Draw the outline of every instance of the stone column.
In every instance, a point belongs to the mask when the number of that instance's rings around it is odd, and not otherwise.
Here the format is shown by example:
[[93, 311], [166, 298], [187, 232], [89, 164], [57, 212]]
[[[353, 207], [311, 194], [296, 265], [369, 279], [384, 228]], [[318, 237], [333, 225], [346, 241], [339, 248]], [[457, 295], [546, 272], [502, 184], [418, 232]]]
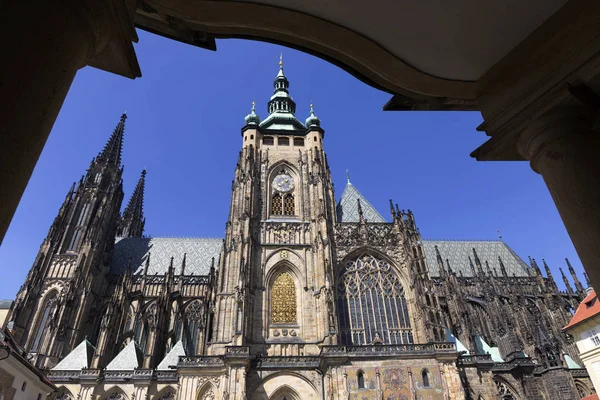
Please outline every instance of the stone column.
[[555, 203], [561, 217], [594, 287], [600, 288], [600, 267], [598, 263], [600, 259], [600, 132], [596, 124], [598, 112], [584, 106], [567, 106], [551, 110], [528, 125], [519, 139], [518, 148], [522, 156], [529, 160], [533, 170], [541, 174]]
[[[71, 84], [78, 69], [90, 63], [104, 69], [126, 75], [139, 76], [139, 69], [130, 40], [136, 40], [135, 33], [122, 28], [123, 21], [131, 21], [124, 2], [117, 3], [112, 0], [95, 1], [85, 0], [1, 0], [0, 5], [0, 49], [3, 61], [0, 65], [0, 98], [3, 100], [0, 115], [0, 243], [3, 238]], [[123, 68], [123, 58], [129, 65]], [[121, 32], [114, 28], [121, 24]], [[122, 51], [115, 50], [118, 45]], [[122, 70], [134, 71], [122, 73]]]

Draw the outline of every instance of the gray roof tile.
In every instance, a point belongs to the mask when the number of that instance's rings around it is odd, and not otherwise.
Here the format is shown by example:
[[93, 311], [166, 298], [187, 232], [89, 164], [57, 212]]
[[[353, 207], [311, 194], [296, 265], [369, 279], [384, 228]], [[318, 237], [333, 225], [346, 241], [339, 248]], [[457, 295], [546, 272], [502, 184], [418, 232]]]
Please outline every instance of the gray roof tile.
[[349, 182], [348, 182], [343, 192], [337, 207], [338, 222], [359, 222], [358, 205], [357, 199], [358, 201], [360, 198], [361, 207], [363, 211], [363, 215], [367, 222], [376, 222], [381, 223], [386, 221], [381, 215], [361, 193]]
[[130, 259], [133, 274], [142, 274], [145, 268], [148, 257], [150, 258], [147, 274], [151, 275], [158, 274], [165, 274], [169, 268], [171, 257], [173, 257], [173, 264], [176, 274], [181, 273], [181, 268], [184, 252], [186, 256], [185, 275], [208, 275], [212, 264], [212, 258], [215, 257], [215, 268], [217, 267], [222, 246], [222, 239], [214, 238], [117, 238], [112, 259], [111, 273], [124, 273]]
[[450, 241], [424, 240], [423, 242], [427, 263], [431, 276], [439, 276], [439, 271], [435, 248], [437, 246], [446, 268], [446, 259], [448, 259], [450, 266], [455, 273], [466, 277], [473, 276], [469, 260], [469, 256], [473, 261], [473, 265], [475, 265], [473, 253], [474, 247], [483, 267], [484, 272], [487, 274], [485, 263], [487, 259], [492, 272], [496, 271], [499, 276], [501, 276], [501, 270], [498, 258], [500, 256], [507, 272], [508, 276], [530, 276], [530, 269], [520, 257], [502, 241]]

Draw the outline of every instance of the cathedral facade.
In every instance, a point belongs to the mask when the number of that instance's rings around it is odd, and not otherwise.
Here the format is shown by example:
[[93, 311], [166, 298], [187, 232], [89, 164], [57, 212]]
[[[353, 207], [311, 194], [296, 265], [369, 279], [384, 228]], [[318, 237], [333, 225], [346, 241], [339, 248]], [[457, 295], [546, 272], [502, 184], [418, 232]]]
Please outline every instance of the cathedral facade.
[[69, 191], [10, 310], [8, 328], [14, 338], [59, 389], [50, 398], [98, 400], [184, 399], [273, 400], [346, 399], [418, 400], [453, 399], [578, 399], [594, 391], [571, 338], [561, 332], [586, 292], [569, 263], [568, 269], [575, 288], [563, 274], [567, 290], [560, 291], [544, 261], [545, 277], [535, 259], [526, 264], [502, 241], [423, 241], [414, 214], [391, 203], [387, 221], [349, 181], [337, 202], [324, 148], [325, 133], [312, 108], [304, 124], [298, 118], [281, 62], [265, 119], [261, 121], [253, 106], [241, 132], [242, 143], [235, 171], [224, 239], [144, 237], [143, 203], [146, 174], [144, 170], [128, 205], [120, 212], [123, 199], [121, 154], [126, 115], [121, 119], [104, 149], [93, 159], [85, 175]]

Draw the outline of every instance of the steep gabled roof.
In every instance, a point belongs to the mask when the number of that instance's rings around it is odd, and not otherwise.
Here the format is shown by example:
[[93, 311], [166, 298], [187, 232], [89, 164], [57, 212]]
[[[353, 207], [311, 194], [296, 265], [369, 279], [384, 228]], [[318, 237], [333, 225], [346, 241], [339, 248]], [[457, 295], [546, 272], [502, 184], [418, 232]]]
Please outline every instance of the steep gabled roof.
[[581, 302], [571, 320], [563, 329], [563, 331], [571, 328], [599, 314], [600, 314], [600, 303], [596, 295], [595, 290], [592, 289], [582, 302]]
[[170, 370], [172, 366], [177, 366], [180, 356], [184, 356], [186, 355], [181, 339], [173, 347], [169, 352], [159, 364], [156, 369], [159, 370]]
[[58, 371], [79, 370], [83, 368], [90, 368], [92, 359], [95, 349], [93, 345], [85, 339], [76, 347], [63, 359], [52, 369]]
[[337, 212], [338, 222], [359, 222], [358, 199], [360, 202], [364, 217], [367, 222], [385, 223], [386, 221], [381, 215], [361, 193], [348, 180], [347, 184], [343, 192], [340, 200], [337, 206]]
[[133, 339], [128, 345], [123, 348], [119, 354], [106, 366], [106, 370], [110, 371], [113, 370], [121, 371], [132, 370], [141, 367], [143, 359], [143, 355], [141, 351]]

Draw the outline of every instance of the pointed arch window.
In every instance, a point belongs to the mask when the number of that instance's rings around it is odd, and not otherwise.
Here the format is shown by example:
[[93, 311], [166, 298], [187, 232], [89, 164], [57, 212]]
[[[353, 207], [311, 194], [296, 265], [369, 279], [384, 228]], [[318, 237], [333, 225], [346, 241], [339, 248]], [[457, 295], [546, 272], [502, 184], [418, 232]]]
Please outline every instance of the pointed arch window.
[[283, 199], [283, 214], [287, 216], [291, 216], [295, 215], [295, 209], [294, 198], [293, 194], [286, 194]]
[[38, 323], [36, 327], [34, 339], [31, 349], [32, 352], [39, 352], [42, 348], [48, 334], [50, 322], [55, 314], [57, 307], [57, 298], [55, 292], [54, 294], [49, 295], [46, 300], [40, 314]]
[[504, 400], [517, 400], [517, 397], [512, 387], [505, 382], [500, 378], [494, 377], [493, 379], [496, 385], [498, 396], [499, 399]]
[[274, 215], [282, 215], [283, 213], [283, 202], [282, 197], [280, 193], [275, 193], [272, 197], [271, 213]]
[[357, 374], [357, 381], [358, 389], [364, 389], [365, 387], [364, 373], [362, 371], [358, 371]]
[[195, 300], [187, 306], [185, 312], [184, 327], [183, 344], [187, 355], [196, 355], [198, 348], [199, 333], [204, 324], [202, 322], [204, 314], [204, 308], [202, 304], [199, 300]]
[[383, 260], [368, 254], [364, 254], [354, 259], [349, 260], [338, 273], [336, 293], [341, 339], [343, 344], [356, 345], [370, 344], [379, 341], [389, 344], [413, 344], [413, 337], [407, 303], [402, 285], [396, 273], [388, 263]]
[[423, 369], [421, 373], [422, 377], [422, 379], [423, 387], [427, 388], [430, 387], [429, 376], [429, 372], [427, 369]]
[[135, 331], [134, 334], [134, 338], [137, 344], [139, 345], [143, 352], [145, 352], [146, 342], [147, 344], [148, 330], [148, 325], [144, 318], [140, 318], [136, 323]]
[[294, 280], [289, 272], [281, 272], [273, 282], [271, 290], [271, 323], [276, 324], [293, 324], [297, 322], [296, 299], [296, 289]]

